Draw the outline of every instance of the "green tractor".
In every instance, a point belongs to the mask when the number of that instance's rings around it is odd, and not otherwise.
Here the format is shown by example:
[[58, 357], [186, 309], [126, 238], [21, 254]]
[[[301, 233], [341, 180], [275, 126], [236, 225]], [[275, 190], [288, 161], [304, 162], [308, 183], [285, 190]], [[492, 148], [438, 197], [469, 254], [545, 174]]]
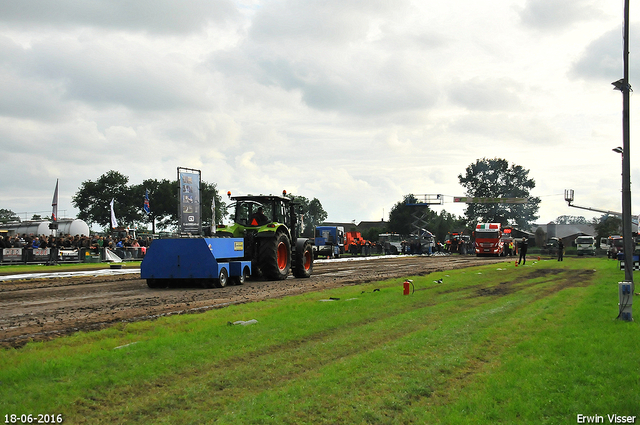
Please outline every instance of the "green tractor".
[[263, 195], [255, 196], [237, 196], [233, 197], [228, 193], [229, 198], [234, 201], [228, 208], [236, 207], [232, 218], [234, 224], [226, 225], [218, 225], [217, 230], [217, 237], [244, 238], [245, 259], [250, 260], [254, 275], [259, 275], [269, 280], [279, 280], [286, 279], [291, 271], [296, 278], [307, 278], [311, 276], [313, 267], [312, 240], [299, 237], [300, 229], [296, 212], [298, 205], [286, 196]]

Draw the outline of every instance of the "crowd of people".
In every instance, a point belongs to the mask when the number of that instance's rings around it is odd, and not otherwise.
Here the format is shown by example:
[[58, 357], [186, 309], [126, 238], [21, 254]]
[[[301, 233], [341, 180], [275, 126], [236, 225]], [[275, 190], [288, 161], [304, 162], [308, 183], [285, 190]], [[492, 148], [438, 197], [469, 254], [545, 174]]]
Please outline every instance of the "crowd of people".
[[70, 249], [79, 249], [83, 248], [96, 250], [102, 248], [108, 247], [114, 250], [118, 248], [146, 248], [149, 244], [149, 239], [141, 237], [135, 238], [131, 237], [115, 238], [109, 235], [105, 236], [95, 235], [91, 236], [81, 235], [61, 235], [56, 237], [47, 235], [32, 235], [23, 234], [21, 235], [16, 235], [0, 237], [0, 249], [5, 248], [24, 248], [28, 249], [47, 248]]

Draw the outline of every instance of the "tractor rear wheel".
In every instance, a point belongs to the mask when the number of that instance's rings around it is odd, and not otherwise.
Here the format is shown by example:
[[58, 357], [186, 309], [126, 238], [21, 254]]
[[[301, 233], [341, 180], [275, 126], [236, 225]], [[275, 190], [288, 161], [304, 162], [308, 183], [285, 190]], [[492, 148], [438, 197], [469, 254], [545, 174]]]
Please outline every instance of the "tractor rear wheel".
[[265, 238], [260, 241], [258, 256], [258, 261], [260, 270], [265, 278], [269, 280], [281, 280], [286, 279], [290, 272], [291, 268], [291, 243], [286, 233], [282, 232], [277, 232], [273, 238]]
[[296, 252], [296, 256], [294, 262], [293, 273], [296, 278], [307, 278], [311, 276], [313, 267], [313, 253], [312, 244], [307, 240], [302, 247], [302, 249]]

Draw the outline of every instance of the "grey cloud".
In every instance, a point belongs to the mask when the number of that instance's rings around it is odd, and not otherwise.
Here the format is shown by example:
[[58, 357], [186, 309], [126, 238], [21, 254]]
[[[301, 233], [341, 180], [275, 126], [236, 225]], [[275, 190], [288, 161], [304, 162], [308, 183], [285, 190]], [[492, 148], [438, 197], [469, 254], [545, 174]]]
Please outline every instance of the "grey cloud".
[[565, 0], [561, 1], [553, 0], [528, 0], [523, 8], [519, 11], [521, 22], [525, 25], [534, 29], [551, 30], [565, 29], [577, 22], [598, 18], [603, 12], [595, 6], [593, 0]]
[[376, 114], [400, 112], [406, 110], [428, 108], [434, 104], [438, 96], [438, 91], [434, 86], [427, 83], [428, 75], [418, 75], [404, 64], [393, 62], [378, 64], [374, 61], [350, 64], [354, 69], [350, 71], [333, 69], [328, 66], [316, 62], [305, 64], [282, 60], [261, 61], [261, 79], [267, 83], [274, 84], [288, 90], [299, 90], [305, 103], [314, 109], [339, 111], [352, 114]]
[[[298, 91], [303, 101], [311, 108], [327, 111], [338, 111], [350, 114], [380, 114], [427, 108], [434, 105], [439, 95], [436, 85], [430, 82], [429, 67], [424, 64], [424, 49], [440, 47], [445, 42], [434, 34], [422, 33], [405, 34], [391, 24], [393, 15], [403, 10], [404, 4], [382, 1], [316, 1], [269, 3], [257, 13], [244, 43], [233, 52], [217, 52], [212, 56], [211, 65], [214, 70], [224, 73], [229, 78], [237, 78], [240, 74], [267, 87], [278, 87], [288, 91]], [[370, 39], [370, 30], [376, 34]]]
[[523, 105], [517, 92], [522, 89], [521, 85], [512, 80], [505, 79], [483, 80], [477, 78], [467, 81], [455, 81], [448, 90], [448, 94], [451, 101], [455, 103], [471, 110], [498, 111], [511, 110]]
[[401, 10], [404, 2], [389, 2], [382, 0], [366, 0], [354, 1], [332, 0], [313, 0], [304, 2], [294, 1], [287, 1], [269, 4], [259, 11], [254, 20], [250, 33], [251, 38], [258, 43], [282, 39], [294, 39], [314, 40], [320, 43], [340, 42], [364, 37], [369, 29], [369, 18], [374, 17], [387, 17]]
[[206, 99], [193, 81], [192, 71], [185, 68], [174, 59], [169, 60], [140, 46], [128, 45], [126, 50], [117, 48], [117, 43], [111, 44], [97, 42], [85, 44], [51, 40], [33, 45], [31, 49], [16, 48], [5, 43], [0, 46], [0, 66], [20, 77], [16, 86], [24, 86], [24, 92], [10, 86], [9, 93], [15, 94], [14, 99], [2, 101], [21, 105], [12, 111], [0, 101], [0, 109], [4, 114], [28, 116], [32, 104], [43, 101], [31, 114], [36, 114], [39, 108], [42, 115], [53, 108], [61, 108], [63, 102], [80, 101], [95, 106], [121, 105], [131, 109], [156, 111], [180, 108], [205, 108], [209, 106]]
[[28, 0], [12, 1], [8, 0], [0, 2], [0, 22], [23, 26], [50, 26], [55, 27], [88, 26], [170, 34], [175, 33], [188, 33], [198, 31], [210, 22], [220, 23], [238, 19], [239, 13], [230, 0], [194, 0], [186, 2], [179, 2], [168, 0], [94, 0], [90, 1], [78, 0]]
[[[610, 31], [602, 35], [587, 46], [581, 56], [572, 66], [570, 73], [573, 77], [580, 78], [587, 80], [600, 80], [612, 82], [617, 80], [623, 77], [623, 40], [621, 27]], [[630, 32], [630, 46], [636, 46], [640, 45], [640, 35], [636, 32]], [[631, 82], [640, 80], [640, 70], [634, 70], [638, 68], [631, 67], [632, 77]]]
[[558, 146], [566, 137], [560, 127], [556, 126], [544, 119], [526, 115], [514, 115], [507, 112], [498, 112], [490, 114], [479, 112], [473, 112], [458, 119], [451, 123], [450, 129], [464, 135], [467, 134], [473, 137], [481, 136], [492, 142], [501, 141], [511, 143], [525, 142], [537, 146]]
[[0, 92], [2, 92], [2, 96], [0, 96], [0, 116], [19, 118], [28, 118], [49, 121], [59, 119], [65, 115], [67, 110], [66, 105], [62, 106], [61, 94], [59, 88], [54, 85], [53, 87], [43, 81], [28, 80], [4, 70], [0, 69]]

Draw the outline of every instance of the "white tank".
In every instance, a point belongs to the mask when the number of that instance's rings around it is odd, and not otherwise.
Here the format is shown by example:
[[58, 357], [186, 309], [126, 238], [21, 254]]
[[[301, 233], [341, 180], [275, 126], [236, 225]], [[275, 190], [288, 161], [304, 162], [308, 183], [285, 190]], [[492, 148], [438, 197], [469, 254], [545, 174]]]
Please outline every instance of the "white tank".
[[89, 236], [90, 232], [87, 223], [79, 219], [70, 220], [69, 221], [63, 220], [58, 220], [59, 226], [58, 231], [58, 235], [67, 234], [74, 236], [78, 235], [83, 236]]
[[[7, 230], [10, 235], [20, 234], [37, 235], [51, 235], [52, 231], [49, 227], [50, 221], [25, 221], [17, 223], [12, 223], [0, 224], [0, 230]], [[73, 236], [78, 235], [89, 235], [89, 227], [85, 221], [77, 219], [62, 219], [58, 221], [58, 228], [57, 235], [64, 235], [69, 234]]]

